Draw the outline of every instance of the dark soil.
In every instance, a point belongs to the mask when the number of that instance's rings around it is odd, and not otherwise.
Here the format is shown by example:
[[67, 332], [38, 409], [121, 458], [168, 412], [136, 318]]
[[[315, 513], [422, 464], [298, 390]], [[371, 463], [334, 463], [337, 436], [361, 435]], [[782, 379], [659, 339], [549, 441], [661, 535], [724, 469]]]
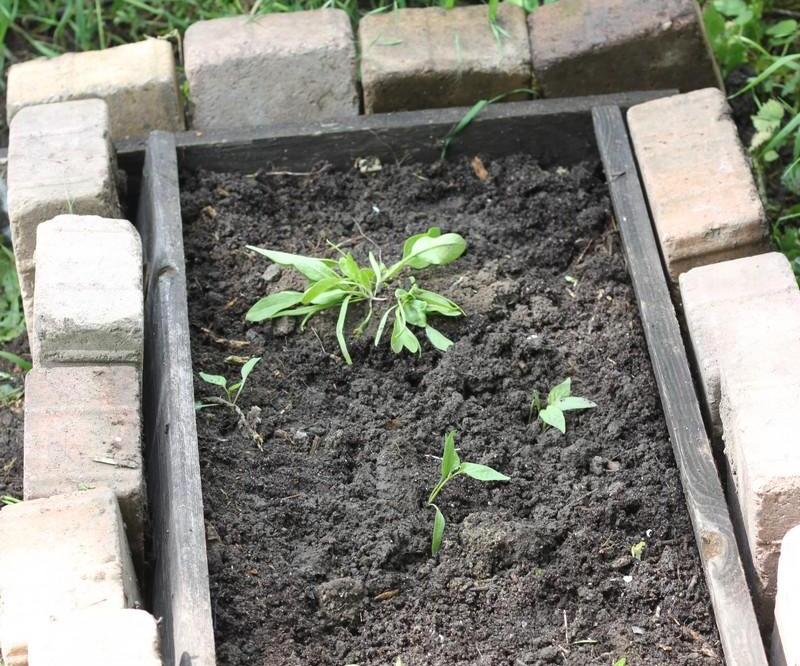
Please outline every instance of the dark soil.
[[[10, 403], [0, 403], [0, 496], [9, 495], [21, 499], [23, 486], [23, 400]], [[6, 350], [29, 358], [26, 341], [24, 336], [2, 347]], [[21, 386], [23, 381], [20, 371], [0, 358], [0, 371], [7, 372], [17, 377], [12, 383]], [[0, 380], [4, 383], [11, 383], [7, 380]]]
[[[235, 376], [238, 366], [225, 357], [263, 356], [239, 403], [264, 440], [262, 451], [229, 411], [208, 409], [198, 413], [214, 617], [220, 666], [471, 665], [608, 664], [625, 655], [629, 664], [721, 664], [718, 638], [636, 308], [600, 170], [595, 164], [545, 172], [529, 157], [486, 162], [488, 180], [482, 183], [467, 161], [444, 166], [386, 166], [377, 174], [321, 172], [308, 176], [184, 174], [183, 203], [194, 369]], [[456, 345], [443, 355], [424, 342], [422, 356], [396, 355], [366, 339], [350, 343], [353, 367], [338, 359], [333, 314], [316, 318], [304, 334], [285, 322], [247, 324], [243, 314], [263, 294], [302, 285], [287, 269], [274, 276], [267, 261], [246, 251], [248, 243], [299, 253], [330, 254], [325, 239], [353, 248], [360, 259], [377, 244], [388, 264], [407, 237], [433, 224], [463, 234], [469, 251], [452, 266], [419, 272], [419, 282], [461, 303], [467, 316], [435, 323]], [[440, 556], [429, 556], [433, 511], [424, 504], [437, 475], [443, 433], [456, 428], [462, 459], [490, 465], [512, 477], [508, 484], [456, 479], [440, 498], [448, 523]], [[530, 396], [570, 376], [575, 393], [597, 401], [598, 409], [569, 415], [567, 435], [528, 424]], [[631, 556], [631, 546], [643, 540], [647, 544], [640, 561]], [[214, 391], [197, 381], [198, 398]]]

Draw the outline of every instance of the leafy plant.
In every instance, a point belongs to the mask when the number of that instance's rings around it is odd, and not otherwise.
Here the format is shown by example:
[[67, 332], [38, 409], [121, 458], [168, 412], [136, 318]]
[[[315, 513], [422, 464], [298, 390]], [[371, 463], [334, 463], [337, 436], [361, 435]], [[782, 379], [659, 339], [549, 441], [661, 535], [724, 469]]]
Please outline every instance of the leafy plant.
[[[14, 402], [20, 398], [23, 394], [23, 383], [19, 375], [0, 370], [0, 404], [6, 404]], [[32, 367], [31, 363], [16, 354], [6, 351], [0, 350], [0, 358], [23, 372], [27, 372]]]
[[509, 477], [489, 467], [484, 465], [461, 461], [455, 447], [455, 431], [450, 431], [445, 436], [440, 471], [440, 477], [430, 494], [428, 500], [428, 505], [434, 508], [435, 512], [431, 546], [431, 552], [434, 557], [440, 549], [445, 527], [445, 519], [439, 507], [435, 504], [435, 500], [449, 481], [460, 475], [464, 475], [480, 481], [510, 481]]
[[[310, 282], [304, 291], [286, 291], [270, 294], [254, 304], [245, 316], [247, 320], [256, 322], [286, 316], [302, 316], [301, 331], [310, 318], [324, 310], [339, 309], [336, 334], [343, 357], [348, 365], [353, 363], [347, 347], [345, 332], [348, 309], [359, 302], [367, 303], [367, 312], [353, 332], [357, 336], [362, 335], [372, 318], [376, 305], [388, 301], [383, 292], [406, 268], [419, 270], [435, 265], [446, 265], [458, 259], [466, 249], [466, 241], [457, 233], [442, 233], [438, 227], [431, 227], [427, 231], [408, 238], [404, 243], [401, 259], [388, 267], [369, 252], [369, 266], [360, 266], [350, 252], [345, 253], [338, 246], [331, 244], [340, 256], [338, 260], [309, 257], [249, 246], [251, 250], [280, 265], [293, 268]], [[445, 297], [422, 288], [410, 276], [408, 288], [396, 288], [394, 294], [394, 304], [386, 309], [380, 320], [375, 337], [375, 346], [379, 344], [384, 331], [392, 317], [390, 347], [397, 354], [406, 349], [414, 354], [421, 351], [419, 340], [408, 325], [422, 328], [433, 346], [445, 352], [453, 343], [427, 321], [433, 314], [454, 317], [464, 314], [460, 307]]]
[[[220, 387], [226, 397], [214, 400], [212, 404], [218, 404], [229, 405], [231, 408], [235, 406], [245, 386], [247, 379], [255, 367], [261, 359], [260, 357], [255, 357], [247, 360], [242, 366], [240, 372], [240, 380], [229, 385], [227, 379], [221, 375], [215, 375], [202, 372], [198, 373], [201, 379], [208, 384], [215, 386]], [[208, 407], [212, 405], [199, 405], [198, 408]]]
[[22, 309], [20, 289], [13, 254], [10, 249], [0, 242], [0, 342], [5, 342], [18, 338], [25, 330], [25, 322]]
[[563, 434], [566, 432], [566, 422], [564, 412], [588, 409], [598, 406], [593, 402], [583, 397], [571, 396], [571, 378], [568, 378], [550, 390], [546, 405], [543, 404], [537, 391], [533, 393], [530, 409], [532, 418], [534, 411], [538, 413], [538, 418], [546, 424], [554, 427]]

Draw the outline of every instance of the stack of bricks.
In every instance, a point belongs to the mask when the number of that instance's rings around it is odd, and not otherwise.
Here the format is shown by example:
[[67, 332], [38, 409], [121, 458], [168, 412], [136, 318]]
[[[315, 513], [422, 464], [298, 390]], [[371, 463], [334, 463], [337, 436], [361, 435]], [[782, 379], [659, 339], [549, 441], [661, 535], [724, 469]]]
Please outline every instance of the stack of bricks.
[[776, 650], [795, 650], [788, 662], [775, 655], [776, 663], [795, 663], [800, 656], [791, 641], [796, 614], [792, 598], [796, 578], [784, 571], [800, 566], [800, 549], [784, 537], [800, 523], [800, 450], [796, 445], [796, 415], [800, 409], [800, 289], [787, 257], [769, 249], [764, 211], [724, 95], [715, 87], [642, 104], [628, 110], [628, 124], [666, 269], [679, 291], [712, 440], [727, 468], [729, 501], [744, 549], [757, 611], [765, 630], [775, 621]]
[[25, 386], [24, 462], [24, 501], [0, 510], [0, 652], [6, 666], [161, 665], [156, 620], [142, 609], [139, 584], [144, 570], [147, 511], [142, 449], [141, 382], [144, 325], [142, 248], [139, 234], [130, 222], [122, 218], [112, 137], [141, 136], [154, 126], [169, 129], [183, 127], [170, 45], [154, 40], [97, 54], [76, 54], [14, 67], [9, 82], [9, 213], [33, 361]]

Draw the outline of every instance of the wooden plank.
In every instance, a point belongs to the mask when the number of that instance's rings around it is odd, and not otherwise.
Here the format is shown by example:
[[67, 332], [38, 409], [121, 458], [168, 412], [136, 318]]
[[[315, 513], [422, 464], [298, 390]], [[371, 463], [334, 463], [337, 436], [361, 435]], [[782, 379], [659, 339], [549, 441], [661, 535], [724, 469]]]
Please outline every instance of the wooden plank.
[[[309, 123], [284, 123], [256, 129], [207, 132], [188, 131], [174, 134], [182, 168], [201, 168], [223, 171], [253, 172], [271, 163], [274, 168], [308, 171], [324, 161], [340, 168], [349, 168], [357, 157], [376, 156], [387, 162], [406, 161], [433, 161], [439, 157], [442, 139], [469, 109], [464, 107], [381, 114]], [[624, 93], [576, 98], [538, 100], [497, 104], [486, 107], [453, 145], [450, 152], [455, 156], [480, 152], [489, 156], [499, 156], [522, 150], [533, 153], [545, 164], [570, 164], [582, 160], [587, 151], [593, 151], [594, 140], [590, 111], [594, 105], [612, 104], [623, 108], [677, 92], [668, 90]], [[119, 141], [115, 143], [120, 164], [130, 175], [140, 172], [143, 158], [143, 141]]]
[[143, 405], [149, 500], [152, 523], [153, 564], [152, 609], [155, 616], [161, 618], [162, 648], [165, 666], [213, 666], [215, 661], [198, 448], [194, 409], [193, 385], [177, 163], [173, 135], [155, 131], [148, 140], [137, 219], [145, 256], [145, 363], [143, 379]]
[[626, 127], [619, 107], [597, 107], [592, 112], [600, 151], [635, 293], [666, 420], [710, 594], [727, 666], [767, 666], [765, 653], [738, 549], [729, 511], [702, 418], [679, 327], [628, 138]]

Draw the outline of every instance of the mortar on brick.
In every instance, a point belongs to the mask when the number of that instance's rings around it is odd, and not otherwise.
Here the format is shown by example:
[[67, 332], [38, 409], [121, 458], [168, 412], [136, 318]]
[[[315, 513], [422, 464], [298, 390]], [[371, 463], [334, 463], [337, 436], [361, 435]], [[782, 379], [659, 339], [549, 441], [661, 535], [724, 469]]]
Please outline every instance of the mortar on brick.
[[722, 88], [721, 78], [704, 34], [700, 11], [695, 0], [560, 0], [538, 8], [528, 16], [534, 74], [547, 97], [564, 97], [638, 90], [677, 89], [685, 92], [699, 88], [714, 87]]
[[[389, 12], [369, 14], [361, 19], [358, 30], [361, 55], [361, 75], [366, 113], [472, 105], [480, 99], [492, 98], [519, 88], [529, 89], [533, 86], [530, 63], [530, 51], [524, 9], [509, 3], [500, 3], [496, 21], [505, 34], [496, 35], [489, 22], [487, 7], [483, 5], [463, 6], [447, 10], [438, 7], [401, 9]], [[504, 98], [508, 101], [527, 98], [526, 92]]]
[[161, 666], [157, 626], [154, 618], [146, 611], [131, 609], [118, 610], [97, 610], [77, 611], [49, 624], [31, 640], [29, 645], [28, 666]]
[[683, 272], [697, 266], [759, 253], [767, 250], [767, 230], [764, 211], [744, 152], [723, 93], [715, 87], [649, 102], [632, 107], [628, 112], [628, 124], [660, 244], [670, 276], [675, 280]]
[[356, 52], [350, 20], [344, 11], [337, 9], [318, 10], [223, 18], [194, 23], [186, 32], [184, 43], [185, 68], [193, 103], [192, 126], [201, 130], [256, 127], [278, 122], [304, 120], [317, 120], [359, 115], [359, 101], [356, 80]]
[[26, 666], [29, 641], [47, 625], [77, 610], [130, 608], [140, 604], [136, 580], [116, 498], [110, 489], [96, 489], [6, 506], [0, 512], [0, 647], [6, 666]]
[[131, 363], [141, 368], [143, 341], [143, 278], [141, 241], [137, 231], [128, 221], [89, 216], [62, 215], [38, 226], [36, 260], [39, 267], [36, 278], [34, 332], [37, 343], [39, 361], [43, 366], [69, 363], [93, 364], [102, 363]]
[[110, 136], [110, 124], [107, 106], [102, 100], [91, 99], [50, 105], [31, 106], [20, 111], [11, 122], [9, 135], [8, 204], [14, 251], [19, 274], [26, 319], [30, 331], [33, 323], [34, 261], [37, 227], [43, 222], [63, 213], [117, 217], [120, 213], [116, 184], [116, 164]]
[[165, 40], [147, 39], [140, 42], [99, 50], [65, 54], [49, 59], [43, 58], [13, 65], [9, 70], [7, 90], [7, 116], [10, 123], [22, 108], [34, 105], [92, 98], [102, 99], [107, 102], [111, 120], [111, 131], [114, 139], [133, 138], [146, 138], [151, 130], [179, 131], [185, 128], [171, 42]]
[[141, 447], [140, 384], [137, 370], [130, 366], [70, 366], [32, 369], [27, 375], [25, 385], [24, 460], [24, 500], [37, 499], [88, 488], [107, 487], [114, 491], [119, 502], [133, 556], [141, 572], [144, 562], [144, 537], [147, 511]]

